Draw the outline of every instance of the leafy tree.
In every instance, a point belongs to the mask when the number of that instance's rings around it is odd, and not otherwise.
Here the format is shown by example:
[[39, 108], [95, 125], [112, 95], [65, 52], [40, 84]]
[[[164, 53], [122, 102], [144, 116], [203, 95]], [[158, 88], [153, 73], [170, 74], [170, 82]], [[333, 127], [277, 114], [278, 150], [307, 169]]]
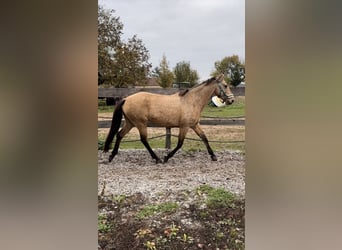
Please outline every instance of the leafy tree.
[[196, 70], [191, 69], [190, 62], [187, 62], [183, 61], [178, 63], [177, 63], [174, 69], [175, 79], [176, 77], [176, 82], [189, 82], [191, 87], [192, 86], [193, 86], [198, 82], [199, 78], [198, 74]]
[[156, 75], [158, 84], [162, 87], [164, 88], [171, 87], [173, 82], [174, 82], [175, 77], [173, 73], [169, 68], [169, 64], [167, 60], [165, 55], [163, 55], [162, 59], [159, 65], [159, 67], [156, 67], [154, 70], [154, 74]]
[[123, 25], [120, 21], [119, 17], [113, 17], [114, 10], [106, 10], [101, 6], [99, 4], [98, 9], [98, 61], [99, 79], [100, 83], [110, 80], [110, 76], [112, 76], [112, 69], [114, 68], [113, 53], [114, 49], [121, 46], [121, 37], [122, 33]]
[[149, 52], [141, 40], [135, 35], [126, 42], [121, 40], [123, 25], [120, 21], [120, 18], [113, 16], [115, 10], [106, 10], [99, 6], [98, 9], [98, 66], [100, 75], [107, 82], [117, 87], [124, 87], [130, 85], [135, 85], [139, 83], [145, 83], [151, 67], [151, 64], [148, 62], [149, 58]]
[[126, 87], [130, 85], [144, 84], [145, 83], [151, 67], [151, 65], [148, 61], [149, 57], [149, 52], [145, 47], [141, 39], [138, 39], [135, 34], [128, 42], [123, 44], [115, 49], [114, 58], [114, 66], [112, 71], [115, 76], [115, 87]]
[[221, 61], [216, 61], [214, 65], [215, 65], [215, 69], [213, 73], [211, 74], [214, 76], [219, 74], [222, 73], [225, 75], [225, 81], [231, 85], [236, 86], [238, 85], [245, 80], [245, 76], [244, 72], [245, 66], [244, 64], [237, 55], [233, 55], [233, 56], [224, 57]]

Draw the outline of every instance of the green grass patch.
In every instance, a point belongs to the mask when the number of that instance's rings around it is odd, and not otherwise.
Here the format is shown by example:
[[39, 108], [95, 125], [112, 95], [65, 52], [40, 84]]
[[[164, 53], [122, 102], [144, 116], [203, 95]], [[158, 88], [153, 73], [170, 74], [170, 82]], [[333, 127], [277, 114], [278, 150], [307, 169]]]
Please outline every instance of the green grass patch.
[[106, 142], [102, 139], [98, 138], [98, 150], [103, 150], [104, 146], [104, 142]]
[[172, 202], [167, 202], [163, 203], [154, 205], [148, 205], [146, 206], [136, 214], [137, 218], [142, 219], [148, 217], [150, 217], [155, 214], [164, 213], [169, 213], [174, 211], [180, 206], [176, 203]]
[[201, 115], [202, 117], [207, 116], [212, 117], [225, 118], [232, 117], [245, 116], [245, 103], [241, 101], [242, 102], [235, 103], [231, 105], [227, 106], [220, 107], [216, 107], [211, 105], [206, 105]]
[[104, 99], [98, 99], [98, 113], [109, 113], [107, 112], [113, 113], [114, 109], [115, 106], [107, 106], [106, 104], [106, 100]]
[[221, 188], [216, 189], [208, 185], [202, 185], [196, 189], [197, 193], [199, 194], [203, 194], [203, 193], [207, 195], [206, 204], [209, 208], [223, 208], [227, 207], [231, 208], [235, 208], [235, 202], [237, 198], [235, 194], [232, 193]]
[[106, 215], [102, 214], [98, 214], [98, 231], [101, 233], [105, 233], [109, 232], [112, 227], [108, 221]]

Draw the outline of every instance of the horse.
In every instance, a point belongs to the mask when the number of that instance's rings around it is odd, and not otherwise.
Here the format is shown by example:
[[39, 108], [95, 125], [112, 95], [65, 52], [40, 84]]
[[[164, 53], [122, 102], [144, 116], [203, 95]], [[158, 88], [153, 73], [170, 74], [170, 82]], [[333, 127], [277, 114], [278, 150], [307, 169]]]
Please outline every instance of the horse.
[[[104, 145], [104, 152], [108, 152], [111, 143], [116, 134], [116, 141], [112, 152], [108, 159], [110, 163], [118, 152], [120, 143], [124, 136], [134, 127], [138, 129], [141, 141], [157, 164], [159, 163], [166, 163], [182, 146], [187, 133], [190, 128], [199, 136], [205, 145], [212, 161], [217, 161], [217, 158], [209, 144], [207, 137], [199, 125], [200, 117], [202, 111], [209, 101], [211, 97], [215, 95], [219, 97], [228, 105], [234, 103], [234, 96], [224, 79], [224, 75], [220, 74], [205, 81], [190, 89], [169, 95], [157, 94], [146, 92], [139, 92], [131, 95], [121, 100], [117, 105], [113, 113], [112, 124]], [[163, 162], [155, 153], [150, 146], [147, 140], [147, 123], [155, 124], [167, 128], [179, 127], [179, 132], [177, 146], [165, 156]], [[119, 132], [122, 116], [126, 119], [123, 126]]]

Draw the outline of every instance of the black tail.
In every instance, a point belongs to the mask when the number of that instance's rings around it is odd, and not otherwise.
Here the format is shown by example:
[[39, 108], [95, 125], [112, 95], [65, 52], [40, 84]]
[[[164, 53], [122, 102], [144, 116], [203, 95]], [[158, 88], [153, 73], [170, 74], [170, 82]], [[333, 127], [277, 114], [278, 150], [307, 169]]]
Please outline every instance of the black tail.
[[111, 127], [108, 135], [105, 142], [104, 148], [104, 152], [108, 152], [110, 145], [113, 140], [114, 137], [117, 133], [120, 127], [123, 114], [123, 112], [122, 107], [125, 101], [126, 100], [121, 100], [117, 105], [114, 111], [112, 121]]

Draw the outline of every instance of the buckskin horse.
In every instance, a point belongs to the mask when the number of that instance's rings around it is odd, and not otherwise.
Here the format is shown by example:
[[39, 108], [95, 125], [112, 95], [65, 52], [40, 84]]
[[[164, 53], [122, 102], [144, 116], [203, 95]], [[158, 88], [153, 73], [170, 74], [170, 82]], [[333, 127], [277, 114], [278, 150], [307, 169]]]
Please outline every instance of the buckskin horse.
[[[147, 140], [147, 123], [155, 124], [161, 127], [171, 128], [175, 127], [179, 128], [178, 142], [176, 147], [163, 158], [165, 164], [182, 146], [187, 133], [191, 127], [204, 143], [213, 161], [217, 161], [217, 158], [209, 144], [207, 137], [199, 125], [200, 117], [202, 111], [209, 101], [211, 97], [215, 95], [219, 97], [228, 105], [234, 103], [234, 96], [224, 79], [224, 75], [220, 74], [205, 81], [190, 89], [170, 95], [164, 95], [145, 92], [139, 92], [126, 97], [117, 104], [113, 114], [112, 122], [110, 130], [105, 142], [104, 148], [104, 152], [108, 152], [111, 143], [116, 134], [116, 141], [112, 152], [108, 159], [110, 163], [118, 152], [119, 146], [122, 139], [133, 127], [137, 128], [139, 132], [141, 141], [148, 151], [153, 159], [158, 163], [162, 163], [161, 159], [157, 156], [150, 146]], [[123, 126], [119, 132], [122, 116], [126, 119]]]

